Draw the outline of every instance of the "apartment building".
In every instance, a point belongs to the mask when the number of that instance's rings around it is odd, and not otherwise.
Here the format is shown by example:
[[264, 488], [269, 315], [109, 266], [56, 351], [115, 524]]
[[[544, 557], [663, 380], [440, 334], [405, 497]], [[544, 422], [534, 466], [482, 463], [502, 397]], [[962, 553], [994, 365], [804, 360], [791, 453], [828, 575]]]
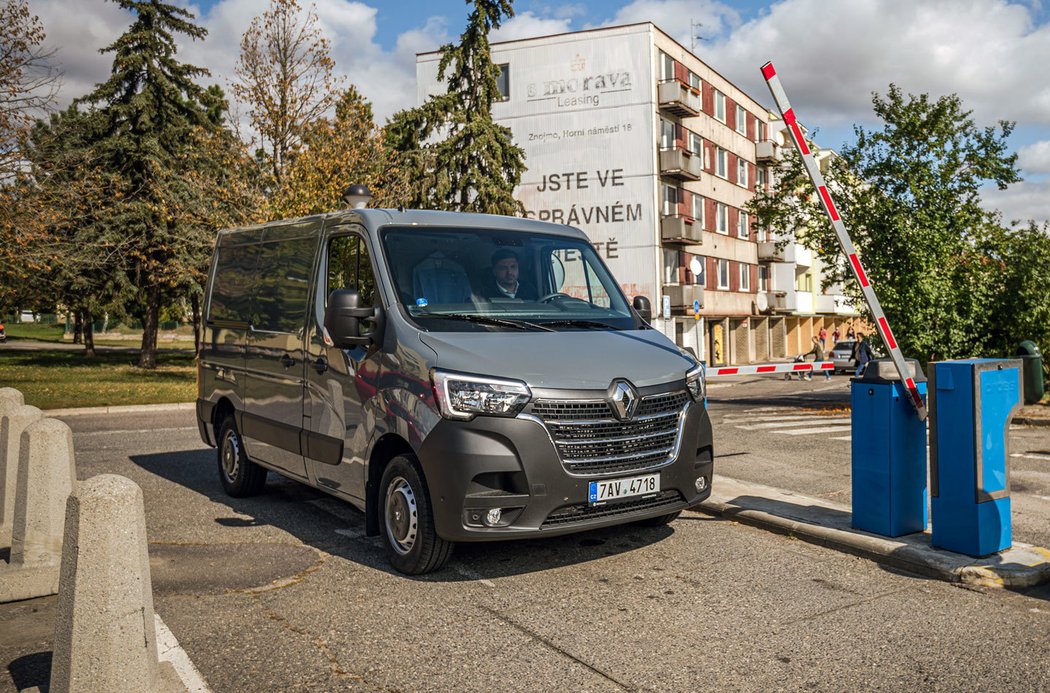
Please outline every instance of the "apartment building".
[[[655, 327], [711, 364], [756, 362], [796, 353], [786, 318], [801, 309], [797, 290], [792, 293], [795, 309], [789, 312], [786, 291], [788, 271], [768, 251], [763, 261], [755, 222], [743, 209], [749, 199], [768, 182], [782, 142], [770, 141], [770, 111], [649, 22], [491, 44], [492, 58], [501, 67], [500, 88], [504, 99], [493, 106], [494, 119], [510, 128], [515, 142], [525, 150], [527, 171], [515, 193], [530, 217], [573, 225], [586, 232], [629, 296], [645, 295], [653, 302]], [[420, 102], [446, 88], [437, 78], [439, 52], [417, 55], [417, 95]], [[796, 319], [794, 337], [801, 335]]]

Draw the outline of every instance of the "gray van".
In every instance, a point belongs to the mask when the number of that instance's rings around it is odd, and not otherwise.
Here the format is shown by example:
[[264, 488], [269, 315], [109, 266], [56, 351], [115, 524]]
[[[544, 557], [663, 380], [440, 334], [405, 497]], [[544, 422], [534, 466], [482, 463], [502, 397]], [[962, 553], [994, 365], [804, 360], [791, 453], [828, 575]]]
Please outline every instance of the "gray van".
[[198, 425], [204, 442], [218, 448], [218, 472], [226, 493], [237, 498], [262, 492], [268, 469], [337, 496], [364, 510], [367, 534], [381, 535], [393, 567], [406, 574], [421, 574], [444, 566], [455, 542], [550, 536], [631, 522], [662, 525], [709, 496], [714, 458], [703, 365], [648, 325], [649, 302], [642, 296], [629, 303], [582, 231], [570, 227], [517, 218], [425, 211], [358, 209], [219, 232], [208, 282], [199, 363]]

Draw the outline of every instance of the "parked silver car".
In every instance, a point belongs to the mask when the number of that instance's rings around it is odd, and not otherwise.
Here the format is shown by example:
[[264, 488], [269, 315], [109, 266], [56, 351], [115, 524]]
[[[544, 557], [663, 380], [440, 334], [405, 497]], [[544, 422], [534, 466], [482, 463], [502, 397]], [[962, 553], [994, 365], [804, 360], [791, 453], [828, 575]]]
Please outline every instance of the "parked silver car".
[[834, 372], [839, 373], [854, 372], [856, 368], [856, 361], [853, 357], [853, 351], [857, 342], [854, 340], [839, 340], [832, 348], [830, 354], [830, 358], [834, 363]]

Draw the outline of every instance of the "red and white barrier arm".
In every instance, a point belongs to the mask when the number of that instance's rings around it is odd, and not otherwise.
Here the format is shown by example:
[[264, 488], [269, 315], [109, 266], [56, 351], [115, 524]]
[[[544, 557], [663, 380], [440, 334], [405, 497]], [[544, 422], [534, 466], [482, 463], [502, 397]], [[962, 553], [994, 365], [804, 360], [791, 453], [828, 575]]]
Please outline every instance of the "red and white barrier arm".
[[901, 379], [909, 393], [911, 402], [915, 408], [920, 420], [925, 420], [927, 413], [926, 408], [895, 339], [879, 302], [862, 266], [856, 250], [834, 204], [815, 159], [807, 144], [772, 63], [768, 62], [762, 66], [761, 71], [807, 170], [836, 233], [840, 246], [850, 263], [862, 291], [863, 296], [876, 321], [877, 328], [888, 349]]
[[834, 363], [829, 361], [821, 362], [792, 362], [739, 366], [717, 367], [709, 367], [706, 373], [707, 377], [765, 374], [779, 373], [814, 372], [834, 371]]

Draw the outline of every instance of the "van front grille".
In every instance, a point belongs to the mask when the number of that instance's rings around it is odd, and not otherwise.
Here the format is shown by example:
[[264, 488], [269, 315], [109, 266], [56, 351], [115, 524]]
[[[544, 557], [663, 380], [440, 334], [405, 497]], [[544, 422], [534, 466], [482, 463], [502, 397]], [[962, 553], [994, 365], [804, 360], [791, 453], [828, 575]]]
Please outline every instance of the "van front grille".
[[604, 401], [540, 400], [534, 403], [532, 413], [544, 421], [566, 470], [572, 474], [589, 476], [650, 470], [670, 462], [678, 446], [683, 410], [688, 401], [688, 393], [681, 391], [648, 396], [642, 399], [632, 420], [620, 421], [614, 418], [609, 403]]

